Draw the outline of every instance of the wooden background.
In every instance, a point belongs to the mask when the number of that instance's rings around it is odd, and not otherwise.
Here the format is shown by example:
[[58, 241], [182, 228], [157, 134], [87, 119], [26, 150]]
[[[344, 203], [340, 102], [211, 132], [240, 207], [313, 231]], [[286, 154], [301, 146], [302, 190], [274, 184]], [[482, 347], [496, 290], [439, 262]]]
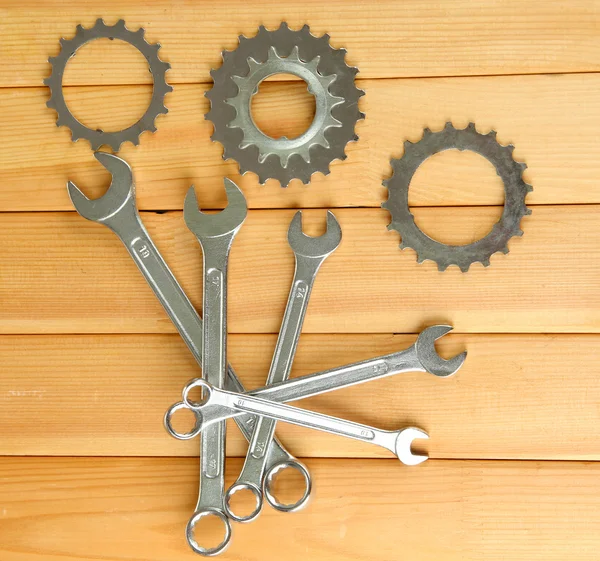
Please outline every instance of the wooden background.
[[[263, 385], [293, 272], [293, 257], [284, 237], [295, 208], [304, 208], [307, 231], [322, 232], [326, 208], [333, 209], [343, 228], [344, 242], [323, 267], [314, 290], [293, 374], [299, 375], [405, 348], [423, 327], [444, 320], [457, 328], [439, 347], [446, 355], [468, 348], [469, 358], [458, 376], [443, 381], [423, 374], [405, 375], [306, 400], [302, 406], [391, 429], [412, 423], [430, 432], [428, 463], [409, 469], [373, 447], [279, 424], [278, 433], [292, 452], [306, 460], [314, 479], [314, 499], [304, 512], [286, 516], [266, 508], [257, 523], [235, 526], [234, 543], [223, 559], [256, 560], [598, 560], [600, 548], [600, 398], [598, 351], [600, 340], [600, 94], [600, 2], [588, 1], [461, 0], [382, 2], [288, 0], [120, 1], [0, 1], [0, 143], [0, 560], [5, 561], [161, 561], [194, 559], [182, 532], [197, 495], [197, 443], [171, 440], [161, 426], [162, 414], [198, 368], [116, 236], [74, 214], [64, 184], [72, 178], [92, 197], [101, 194], [109, 179], [85, 141], [71, 143], [68, 129], [56, 129], [43, 82], [61, 36], [72, 37], [77, 22], [90, 27], [100, 15], [110, 24], [123, 17], [131, 28], [146, 27], [148, 40], [162, 42], [161, 57], [171, 63], [168, 115], [159, 117], [157, 134], [145, 134], [139, 147], [126, 145], [120, 153], [133, 166], [144, 220], [173, 271], [196, 305], [201, 303], [201, 253], [180, 215], [184, 193], [194, 182], [203, 208], [223, 207], [223, 175], [241, 183], [252, 209], [232, 251], [230, 291], [230, 360], [248, 387]], [[222, 146], [210, 142], [211, 123], [204, 121], [210, 68], [219, 66], [221, 49], [234, 49], [240, 32], [252, 37], [260, 23], [274, 29], [284, 19], [295, 29], [308, 22], [315, 34], [330, 33], [332, 45], [348, 49], [347, 61], [360, 68], [361, 108], [368, 117], [358, 125], [359, 142], [348, 147], [348, 160], [333, 164], [331, 175], [283, 190], [274, 181], [260, 187], [252, 173], [240, 179], [235, 162], [221, 161]], [[390, 215], [379, 207], [387, 194], [380, 182], [390, 174], [389, 158], [401, 156], [404, 139], [417, 140], [423, 128], [440, 129], [448, 119], [461, 127], [473, 120], [481, 132], [496, 129], [499, 141], [516, 145], [515, 157], [529, 164], [524, 178], [535, 187], [526, 201], [534, 213], [523, 220], [524, 237], [511, 240], [509, 255], [494, 255], [491, 267], [440, 273], [431, 262], [418, 266], [413, 251], [400, 252], [398, 234], [385, 230]], [[448, 152], [425, 163], [413, 180], [410, 200], [420, 226], [446, 243], [467, 243], [484, 234], [501, 213], [502, 187], [491, 166], [477, 155]], [[126, 46], [99, 40], [83, 49], [69, 65], [65, 79], [68, 104], [87, 125], [118, 128], [133, 122], [149, 101], [149, 75], [137, 52]], [[275, 81], [262, 86], [254, 108], [259, 123], [272, 135], [301, 131], [311, 120], [311, 103], [302, 83]], [[233, 424], [227, 441], [230, 456], [243, 456], [246, 448]], [[228, 482], [240, 471], [241, 457], [228, 462]]]

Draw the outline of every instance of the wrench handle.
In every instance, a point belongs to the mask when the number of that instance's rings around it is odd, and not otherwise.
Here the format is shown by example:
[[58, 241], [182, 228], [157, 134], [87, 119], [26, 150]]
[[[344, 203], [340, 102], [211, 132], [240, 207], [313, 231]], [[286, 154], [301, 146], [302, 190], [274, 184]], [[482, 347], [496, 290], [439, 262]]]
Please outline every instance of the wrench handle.
[[[295, 272], [273, 357], [266, 382], [267, 386], [283, 382], [288, 379], [296, 352], [316, 274], [325, 258], [313, 259], [296, 254], [296, 263]], [[249, 454], [255, 459], [259, 460], [265, 456], [275, 431], [276, 423], [273, 419], [259, 417], [250, 443]]]
[[332, 369], [309, 375], [303, 376], [247, 392], [247, 394], [277, 402], [285, 402], [299, 400], [331, 391], [405, 372], [426, 371], [418, 359], [415, 344], [402, 351]]

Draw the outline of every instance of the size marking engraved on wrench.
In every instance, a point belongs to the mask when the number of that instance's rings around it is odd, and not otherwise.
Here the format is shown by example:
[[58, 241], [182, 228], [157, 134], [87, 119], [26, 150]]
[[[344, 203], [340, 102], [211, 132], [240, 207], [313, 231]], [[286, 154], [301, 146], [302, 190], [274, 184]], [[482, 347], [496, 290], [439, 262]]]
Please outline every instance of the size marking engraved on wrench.
[[[138, 239], [131, 242], [136, 252], [144, 259], [150, 257], [151, 253], [149, 248], [146, 242], [142, 239]], [[137, 247], [140, 245], [141, 243], [141, 247]]]
[[299, 281], [296, 286], [295, 291], [295, 298], [298, 299], [304, 299], [306, 296], [308, 290], [308, 286], [306, 282], [302, 281]]
[[219, 477], [221, 473], [219, 469], [219, 463], [217, 459], [217, 456], [213, 454], [213, 455], [209, 456], [206, 467], [207, 469], [204, 470], [204, 475], [208, 478], [213, 479]]

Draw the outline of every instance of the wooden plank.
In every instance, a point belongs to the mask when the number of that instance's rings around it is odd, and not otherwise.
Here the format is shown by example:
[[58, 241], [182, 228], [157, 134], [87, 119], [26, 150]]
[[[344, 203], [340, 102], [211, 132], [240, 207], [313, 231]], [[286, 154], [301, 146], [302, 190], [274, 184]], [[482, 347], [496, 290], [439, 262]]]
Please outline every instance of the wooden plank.
[[[465, 275], [455, 267], [441, 274], [432, 262], [418, 266], [413, 250], [399, 251], [397, 233], [385, 231], [389, 220], [387, 211], [370, 209], [336, 209], [345, 239], [320, 271], [304, 327], [305, 332], [415, 333], [425, 324], [449, 322], [460, 332], [600, 332], [600, 299], [596, 286], [600, 270], [598, 206], [571, 206], [537, 207], [533, 215], [523, 220], [524, 236], [512, 240], [509, 255], [494, 255], [489, 269], [477, 264]], [[4, 213], [0, 222], [0, 249], [2, 300], [0, 330], [4, 333], [174, 332], [174, 328], [116, 237], [105, 227], [86, 221], [74, 213]], [[230, 271], [230, 333], [274, 333], [278, 331], [293, 272], [293, 255], [285, 239], [293, 210], [252, 211], [233, 248]], [[163, 214], [146, 213], [144, 219], [174, 273], [196, 306], [201, 302], [201, 257], [199, 247], [177, 211]], [[451, 244], [480, 238], [497, 216], [495, 207], [442, 209], [416, 209], [416, 220], [427, 231]], [[306, 232], [317, 234], [324, 225], [324, 210], [304, 210]]]
[[[298, 406], [392, 430], [408, 425], [417, 425], [430, 433], [430, 441], [420, 443], [432, 458], [600, 460], [599, 386], [598, 335], [452, 335], [439, 342], [439, 351], [446, 357], [467, 349], [469, 354], [464, 367], [452, 378], [440, 379], [421, 373], [405, 374], [297, 402]], [[182, 442], [169, 438], [162, 426], [163, 411], [180, 398], [181, 387], [200, 371], [178, 335], [81, 336], [0, 336], [0, 362], [4, 367], [0, 385], [0, 424], [3, 428], [0, 454], [23, 455], [166, 456], [198, 455], [198, 440]], [[306, 335], [302, 336], [293, 374], [298, 376], [404, 349], [414, 342], [415, 336], [373, 335]], [[392, 457], [387, 451], [350, 440], [278, 423], [278, 434], [291, 451], [302, 457]], [[228, 356], [247, 388], [263, 386], [275, 343], [275, 335], [231, 335]], [[228, 432], [228, 454], [244, 457], [248, 446], [232, 423]]]
[[[159, 118], [157, 134], [143, 134], [141, 147], [126, 144], [120, 154], [134, 167], [140, 208], [161, 210], [181, 208], [185, 192], [193, 182], [201, 187], [206, 197], [203, 202], [213, 209], [224, 205], [223, 176], [229, 176], [243, 187], [251, 208], [379, 206], [388, 196], [380, 182], [391, 174], [390, 158], [401, 156], [404, 139], [419, 140], [424, 126], [440, 130], [450, 118], [460, 127], [474, 120], [482, 132], [497, 129], [499, 142], [515, 144], [515, 157], [530, 165], [524, 176], [536, 189], [528, 197], [528, 204], [600, 203], [600, 165], [598, 161], [596, 136], [600, 126], [600, 104], [595, 93], [600, 87], [600, 75], [524, 76], [420, 80], [362, 81], [367, 94], [360, 103], [368, 118], [358, 124], [359, 142], [348, 145], [348, 160], [334, 163], [330, 176], [314, 175], [311, 186], [303, 186], [296, 180], [284, 191], [272, 180], [262, 187], [253, 173], [240, 178], [235, 161], [223, 162], [221, 144], [211, 142], [212, 124], [202, 117], [209, 107], [201, 85], [178, 86], [168, 99], [169, 115]], [[5, 141], [5, 149], [0, 152], [0, 210], [72, 210], [65, 187], [68, 178], [90, 189], [93, 196], [99, 195], [110, 177], [93, 157], [86, 141], [71, 143], [68, 129], [54, 127], [55, 113], [44, 106], [49, 93], [43, 88], [0, 90], [0, 103], [5, 115], [0, 124], [0, 135]], [[478, 155], [453, 151], [432, 158], [418, 170], [410, 187], [412, 206], [495, 205], [503, 203], [503, 188], [491, 165]], [[68, 88], [73, 111], [90, 126], [117, 129], [132, 123], [148, 103], [149, 87], [125, 87]], [[301, 130], [311, 122], [310, 98], [301, 84], [288, 84], [265, 84], [266, 93], [257, 97], [255, 116], [260, 123], [271, 123], [273, 136]]]
[[[284, 19], [296, 30], [307, 22], [315, 35], [330, 33], [333, 46], [347, 48], [349, 64], [360, 66], [362, 76], [369, 78], [389, 77], [550, 73], [596, 71], [600, 70], [600, 39], [597, 33], [600, 11], [596, 3], [583, 0], [572, 0], [566, 12], [563, 1], [551, 0], [543, 3], [512, 0], [473, 3], [467, 0], [451, 0], [431, 5], [412, 0], [399, 4], [390, 0], [379, 2], [374, 10], [355, 0], [331, 0], [326, 6], [315, 0], [293, 0], [284, 4], [274, 0], [250, 3], [239, 0], [222, 1], [210, 0], [201, 3], [155, 0], [105, 1], [100, 12], [93, 0], [81, 0], [66, 10], [63, 0], [32, 0], [16, 3], [3, 0], [0, 33], [1, 47], [6, 63], [0, 86], [37, 85], [50, 72], [46, 59], [59, 53], [59, 37], [73, 37], [78, 22], [89, 28], [101, 14], [110, 25], [123, 17], [131, 28], [146, 27], [147, 40], [162, 43], [161, 56], [173, 65], [168, 77], [172, 83], [210, 81], [209, 70], [219, 65], [221, 49], [235, 49], [240, 32], [252, 37], [261, 23], [274, 30]], [[67, 76], [73, 84], [130, 83], [134, 80], [148, 81], [148, 77], [131, 71], [133, 60], [142, 68], [141, 62], [132, 54], [112, 47], [107, 42], [74, 59], [74, 71]]]
[[[600, 540], [599, 464], [567, 462], [515, 462], [431, 461], [417, 468], [403, 468], [392, 460], [314, 460], [307, 462], [314, 479], [313, 500], [304, 511], [288, 516], [266, 507], [256, 523], [235, 525], [232, 545], [222, 559], [250, 561], [324, 559], [335, 561], [396, 559], [398, 554], [421, 561], [538, 560], [563, 560], [567, 558], [596, 561]], [[2, 515], [0, 553], [8, 561], [80, 561], [87, 560], [122, 561], [139, 558], [148, 561], [179, 561], [198, 558], [186, 545], [183, 529], [194, 507], [198, 477], [197, 462], [190, 459], [3, 458], [0, 462]], [[240, 460], [228, 462], [228, 479], [232, 481], [240, 467]]]

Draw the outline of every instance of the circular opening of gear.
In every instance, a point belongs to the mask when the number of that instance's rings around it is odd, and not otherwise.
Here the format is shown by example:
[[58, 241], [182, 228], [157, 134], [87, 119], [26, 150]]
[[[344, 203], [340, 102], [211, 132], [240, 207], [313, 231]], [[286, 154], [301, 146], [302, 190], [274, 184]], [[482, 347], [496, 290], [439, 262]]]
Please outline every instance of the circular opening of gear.
[[419, 166], [409, 184], [409, 205], [412, 209], [417, 201], [419, 206], [432, 207], [437, 206], [440, 200], [451, 201], [453, 206], [448, 208], [439, 208], [434, 212], [413, 212], [416, 225], [431, 238], [441, 243], [456, 246], [464, 246], [475, 242], [485, 237], [492, 229], [501, 217], [505, 198], [503, 183], [491, 162], [484, 157], [472, 151], [466, 150], [449, 149], [432, 155]]
[[[140, 51], [125, 41], [118, 39], [100, 38], [83, 45], [66, 64], [63, 80], [64, 84], [82, 84], [82, 87], [63, 87], [64, 99], [70, 111], [77, 120], [90, 129], [103, 131], [111, 133], [128, 128], [137, 122], [150, 104], [152, 96], [152, 79], [150, 75], [148, 63]], [[104, 85], [106, 76], [114, 75], [114, 65], [110, 60], [120, 60], [119, 65], [128, 69], [124, 84], [107, 87], [93, 87]], [[147, 86], [135, 87], [130, 84], [147, 84]], [[90, 76], [88, 68], [94, 68], [94, 73]]]
[[[309, 129], [315, 118], [316, 102], [314, 94], [307, 89], [307, 83], [288, 73], [282, 73], [265, 79], [259, 84], [257, 93], [252, 97], [251, 106], [251, 116], [258, 129], [267, 136], [275, 140], [281, 138], [294, 139], [299, 137]], [[282, 119], [273, 119], [273, 113], [282, 114]]]

